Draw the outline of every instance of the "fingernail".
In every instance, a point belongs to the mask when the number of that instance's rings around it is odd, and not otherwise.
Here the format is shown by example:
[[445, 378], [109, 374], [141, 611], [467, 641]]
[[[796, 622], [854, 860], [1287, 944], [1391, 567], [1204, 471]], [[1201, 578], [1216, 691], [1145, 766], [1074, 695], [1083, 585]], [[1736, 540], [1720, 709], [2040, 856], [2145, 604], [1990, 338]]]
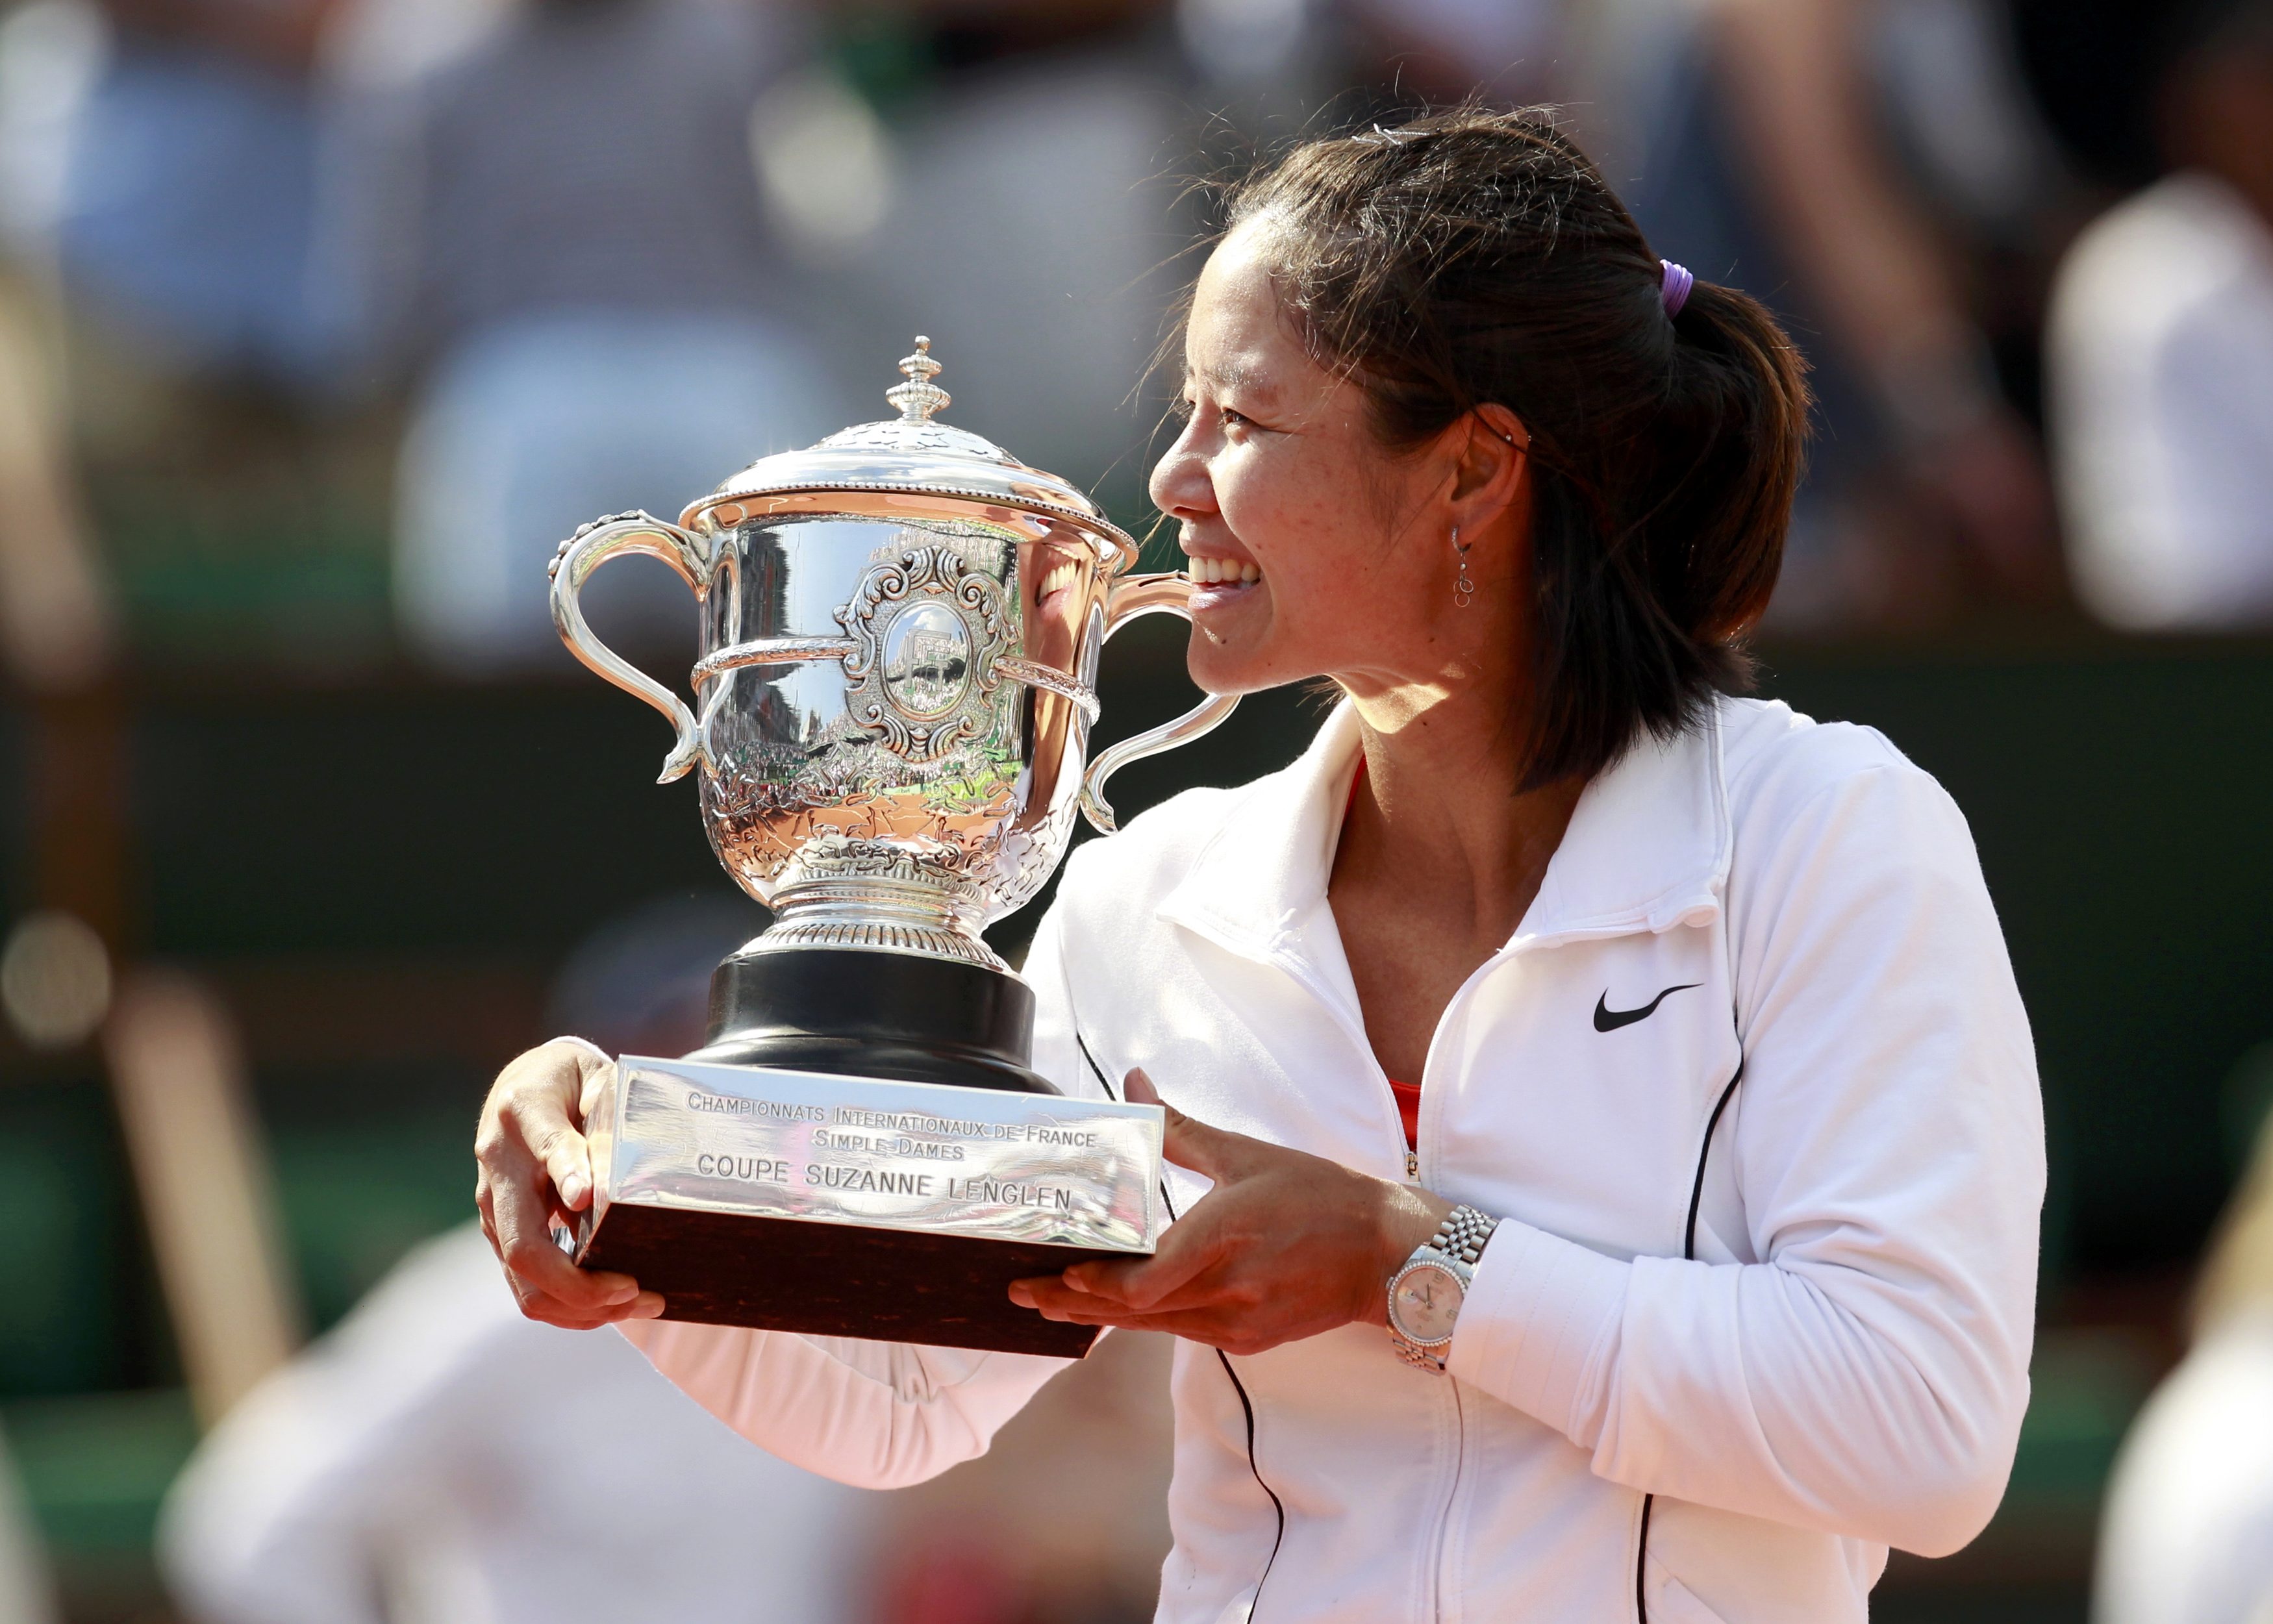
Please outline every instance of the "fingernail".
[[1035, 1306], [1035, 1300], [1030, 1289], [1022, 1283], [1013, 1283], [1009, 1288], [1009, 1298], [1015, 1305], [1031, 1309]]
[[572, 1209], [581, 1209], [586, 1192], [585, 1181], [580, 1175], [571, 1172], [560, 1180], [559, 1189], [563, 1203]]
[[1062, 1276], [1062, 1282], [1069, 1289], [1086, 1294], [1091, 1293], [1091, 1288], [1086, 1283], [1076, 1271], [1069, 1269]]
[[629, 1317], [645, 1320], [658, 1318], [664, 1313], [666, 1306], [664, 1298], [659, 1293], [643, 1292], [638, 1295]]
[[634, 1300], [640, 1295], [636, 1283], [626, 1283], [609, 1290], [603, 1300], [606, 1304], [612, 1306]]

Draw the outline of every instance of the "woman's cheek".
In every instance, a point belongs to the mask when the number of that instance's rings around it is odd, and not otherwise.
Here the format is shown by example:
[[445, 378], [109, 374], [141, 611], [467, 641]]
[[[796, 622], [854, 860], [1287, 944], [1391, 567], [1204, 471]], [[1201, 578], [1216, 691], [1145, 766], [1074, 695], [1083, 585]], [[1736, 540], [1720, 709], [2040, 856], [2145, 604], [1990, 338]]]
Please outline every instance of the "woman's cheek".
[[1332, 499], [1321, 499], [1317, 482], [1304, 479], [1301, 468], [1238, 469], [1217, 483], [1218, 508], [1233, 535], [1267, 573], [1300, 567], [1309, 562], [1336, 529], [1337, 505]]

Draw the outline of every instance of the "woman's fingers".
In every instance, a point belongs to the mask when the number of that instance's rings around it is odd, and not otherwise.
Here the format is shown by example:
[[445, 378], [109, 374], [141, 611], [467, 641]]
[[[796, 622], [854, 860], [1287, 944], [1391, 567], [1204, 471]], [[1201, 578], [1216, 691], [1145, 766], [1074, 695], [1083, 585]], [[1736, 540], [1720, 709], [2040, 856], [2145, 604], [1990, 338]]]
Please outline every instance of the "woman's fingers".
[[640, 1293], [628, 1303], [597, 1314], [589, 1313], [540, 1292], [515, 1293], [524, 1316], [563, 1328], [588, 1330], [622, 1321], [657, 1318], [664, 1310], [664, 1299], [653, 1292]]
[[1164, 1242], [1162, 1253], [1152, 1258], [1117, 1261], [1098, 1261], [1071, 1268], [1061, 1275], [1017, 1282], [1011, 1287], [1012, 1300], [1026, 1306], [1084, 1306], [1091, 1309], [1142, 1313], [1157, 1312], [1176, 1302], [1178, 1293], [1192, 1284], [1214, 1260], [1212, 1254], [1197, 1252], [1171, 1255]]
[[1051, 1319], [1084, 1324], [1156, 1326], [1160, 1320], [1197, 1311], [1192, 1307], [1141, 1309], [1126, 1303], [1075, 1290], [1059, 1277], [1045, 1276], [1016, 1282], [1009, 1288], [1011, 1300], [1022, 1306], [1032, 1308]]
[[1255, 1164], [1255, 1152], [1274, 1149], [1259, 1141], [1204, 1123], [1166, 1104], [1141, 1067], [1126, 1074], [1123, 1085], [1124, 1097], [1133, 1103], [1160, 1104], [1165, 1113], [1164, 1156], [1168, 1161], [1219, 1182], [1237, 1176]]
[[1016, 1282], [1010, 1289], [1013, 1302], [1046, 1310], [1082, 1308], [1087, 1311], [1153, 1313], [1190, 1306], [1218, 1289], [1212, 1273], [1223, 1259], [1222, 1236], [1212, 1194], [1164, 1234], [1159, 1247], [1152, 1256], [1117, 1260], [1093, 1260], [1071, 1267], [1057, 1276]]
[[497, 1250], [526, 1309], [532, 1297], [550, 1298], [581, 1314], [603, 1316], [635, 1300], [640, 1293], [636, 1282], [626, 1275], [589, 1271], [578, 1268], [559, 1246], [551, 1232], [550, 1207], [534, 1179], [499, 1192], [492, 1206]]
[[605, 1063], [576, 1044], [552, 1044], [525, 1054], [505, 1068], [486, 1103], [476, 1149], [480, 1169], [476, 1196], [484, 1227], [525, 1314], [546, 1322], [582, 1328], [661, 1313], [661, 1298], [641, 1291], [629, 1276], [589, 1272], [577, 1268], [553, 1240], [552, 1217], [589, 1205], [591, 1194], [589, 1153], [575, 1120], [588, 1066]]
[[1181, 1222], [1170, 1227], [1152, 1256], [1120, 1260], [1094, 1260], [1069, 1268], [1057, 1280], [1068, 1290], [1143, 1311], [1159, 1308], [1200, 1277], [1221, 1255], [1216, 1227], [1204, 1201]]
[[562, 1207], [570, 1212], [581, 1211], [590, 1201], [591, 1184], [588, 1142], [581, 1134], [568, 1127], [565, 1119], [548, 1131], [540, 1142], [532, 1147], [542, 1160], [548, 1177]]
[[590, 1172], [587, 1142], [579, 1130], [586, 1066], [593, 1059], [576, 1045], [546, 1045], [508, 1067], [507, 1078], [525, 1061], [535, 1061], [525, 1081], [516, 1079], [501, 1116], [506, 1131], [521, 1141], [544, 1170], [564, 1208], [580, 1211], [590, 1200]]
[[1239, 1354], [1255, 1353], [1331, 1328], [1323, 1324], [1294, 1323], [1274, 1327], [1258, 1327], [1246, 1315], [1220, 1304], [1152, 1313], [1138, 1312], [1069, 1295], [1040, 1309], [1046, 1318], [1061, 1322], [1163, 1333]]

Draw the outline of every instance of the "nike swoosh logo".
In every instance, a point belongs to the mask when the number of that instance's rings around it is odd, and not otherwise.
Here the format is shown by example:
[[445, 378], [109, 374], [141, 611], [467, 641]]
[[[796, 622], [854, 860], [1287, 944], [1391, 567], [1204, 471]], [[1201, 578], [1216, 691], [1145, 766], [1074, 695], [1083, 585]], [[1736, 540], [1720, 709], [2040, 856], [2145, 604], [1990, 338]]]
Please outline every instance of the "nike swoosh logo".
[[1693, 989], [1702, 984], [1684, 984], [1665, 989], [1647, 1004], [1638, 1008], [1623, 1011], [1610, 1011], [1607, 1006], [1607, 990], [1598, 1002], [1594, 1015], [1594, 1029], [1599, 1032], [1607, 1033], [1639, 1022], [1650, 1016], [1665, 998], [1677, 992]]

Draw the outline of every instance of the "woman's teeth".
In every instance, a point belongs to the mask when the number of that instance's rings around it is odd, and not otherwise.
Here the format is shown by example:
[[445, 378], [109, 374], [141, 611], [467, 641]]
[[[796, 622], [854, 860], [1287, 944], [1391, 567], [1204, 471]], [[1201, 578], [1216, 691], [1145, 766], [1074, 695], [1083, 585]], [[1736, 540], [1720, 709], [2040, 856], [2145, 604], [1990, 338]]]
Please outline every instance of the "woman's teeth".
[[1233, 584], [1252, 584], [1260, 580], [1263, 573], [1254, 562], [1194, 555], [1188, 557], [1186, 573], [1187, 578], [1201, 585]]
[[1043, 581], [1039, 596], [1046, 599], [1054, 592], [1072, 587], [1078, 578], [1079, 567], [1077, 563], [1069, 560], [1059, 564], [1047, 573]]

